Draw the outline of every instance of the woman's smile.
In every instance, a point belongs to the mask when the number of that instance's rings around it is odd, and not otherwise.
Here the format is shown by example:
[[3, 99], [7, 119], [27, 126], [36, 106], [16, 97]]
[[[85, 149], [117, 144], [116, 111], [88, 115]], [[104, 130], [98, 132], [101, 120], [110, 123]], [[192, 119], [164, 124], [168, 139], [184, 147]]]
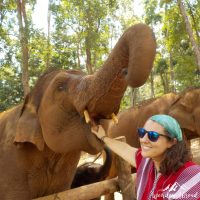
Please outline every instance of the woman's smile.
[[141, 144], [142, 151], [148, 151], [152, 149], [152, 147], [144, 145]]

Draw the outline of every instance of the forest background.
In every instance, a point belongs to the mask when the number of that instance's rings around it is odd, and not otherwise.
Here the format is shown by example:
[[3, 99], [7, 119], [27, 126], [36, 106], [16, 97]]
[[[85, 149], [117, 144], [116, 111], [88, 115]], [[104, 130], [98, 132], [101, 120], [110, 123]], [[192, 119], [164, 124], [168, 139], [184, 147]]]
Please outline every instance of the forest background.
[[121, 104], [121, 109], [136, 105], [147, 99], [158, 97], [166, 93], [173, 92], [180, 92], [189, 87], [196, 87], [200, 86], [200, 55], [199, 51], [200, 39], [200, 1], [196, 0], [141, 0], [140, 2], [144, 9], [144, 14], [139, 16], [134, 11], [134, 0], [49, 0], [48, 4], [47, 31], [38, 28], [33, 22], [33, 15], [36, 4], [36, 0], [0, 0], [0, 112], [20, 103], [29, 92], [34, 85], [40, 75], [50, 67], [81, 70], [89, 74], [93, 73], [101, 67], [117, 41], [127, 27], [141, 22], [148, 24], [154, 31], [157, 42], [157, 52], [152, 71], [147, 82], [142, 87], [134, 89], [128, 88]]

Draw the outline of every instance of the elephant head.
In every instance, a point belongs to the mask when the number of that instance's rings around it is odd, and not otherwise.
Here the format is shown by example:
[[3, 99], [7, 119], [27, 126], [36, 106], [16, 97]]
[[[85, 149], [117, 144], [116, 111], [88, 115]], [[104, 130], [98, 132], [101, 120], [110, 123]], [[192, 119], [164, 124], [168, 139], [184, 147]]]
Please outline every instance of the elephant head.
[[22, 108], [21, 115], [18, 122], [17, 131], [15, 138], [15, 143], [31, 142], [36, 145], [39, 150], [43, 150], [45, 144], [53, 151], [59, 153], [64, 153], [79, 150], [83, 150], [93, 154], [99, 152], [103, 147], [102, 143], [91, 133], [89, 125], [84, 122], [83, 117], [84, 110], [87, 109], [92, 119], [97, 120], [101, 118], [110, 118], [112, 113], [117, 113], [119, 109], [121, 99], [128, 84], [133, 87], [137, 87], [143, 84], [147, 79], [152, 67], [153, 61], [155, 56], [156, 44], [153, 33], [149, 27], [143, 24], [138, 24], [128, 29], [121, 37], [105, 63], [99, 71], [92, 75], [85, 75], [84, 73], [73, 70], [55, 70], [47, 72], [39, 79], [31, 93], [27, 97]]
[[198, 88], [192, 88], [194, 89], [189, 89], [180, 94], [178, 100], [174, 103], [170, 109], [169, 114], [170, 115], [175, 118], [179, 122], [182, 129], [184, 129], [184, 133], [186, 134], [187, 139], [190, 139], [195, 138], [200, 136], [200, 122], [199, 124], [200, 116], [200, 89]]

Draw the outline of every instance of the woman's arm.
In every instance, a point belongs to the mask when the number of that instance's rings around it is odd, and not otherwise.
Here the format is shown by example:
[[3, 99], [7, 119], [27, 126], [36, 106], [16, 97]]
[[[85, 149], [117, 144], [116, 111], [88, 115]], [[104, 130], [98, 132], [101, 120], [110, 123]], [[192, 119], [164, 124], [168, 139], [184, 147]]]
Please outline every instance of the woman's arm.
[[106, 136], [105, 132], [102, 126], [100, 124], [98, 130], [99, 131], [97, 131], [93, 129], [92, 128], [92, 132], [100, 139], [115, 153], [131, 164], [134, 167], [136, 167], [135, 156], [136, 152], [138, 149], [131, 146], [126, 143], [119, 141], [116, 140], [108, 137], [109, 136]]

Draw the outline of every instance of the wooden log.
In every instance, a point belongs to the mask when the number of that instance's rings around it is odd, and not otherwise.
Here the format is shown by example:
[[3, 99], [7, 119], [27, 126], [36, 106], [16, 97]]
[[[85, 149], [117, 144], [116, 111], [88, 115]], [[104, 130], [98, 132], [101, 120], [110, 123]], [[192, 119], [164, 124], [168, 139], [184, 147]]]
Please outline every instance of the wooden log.
[[[112, 193], [116, 191], [119, 191], [118, 181], [117, 178], [113, 178], [113, 179], [103, 181], [92, 184], [91, 184], [77, 188], [68, 190], [58, 193], [53, 194], [48, 196], [42, 197], [33, 200], [88, 200], [96, 198], [106, 194]], [[132, 178], [134, 179], [135, 175], [136, 174], [132, 174]]]
[[[120, 189], [122, 194], [123, 200], [132, 200], [136, 199], [135, 190], [135, 180], [132, 179], [131, 172], [131, 165], [122, 158], [118, 156], [116, 156], [116, 164], [118, 176], [118, 181]], [[126, 138], [123, 136], [116, 138], [118, 140], [124, 142], [126, 142]]]

